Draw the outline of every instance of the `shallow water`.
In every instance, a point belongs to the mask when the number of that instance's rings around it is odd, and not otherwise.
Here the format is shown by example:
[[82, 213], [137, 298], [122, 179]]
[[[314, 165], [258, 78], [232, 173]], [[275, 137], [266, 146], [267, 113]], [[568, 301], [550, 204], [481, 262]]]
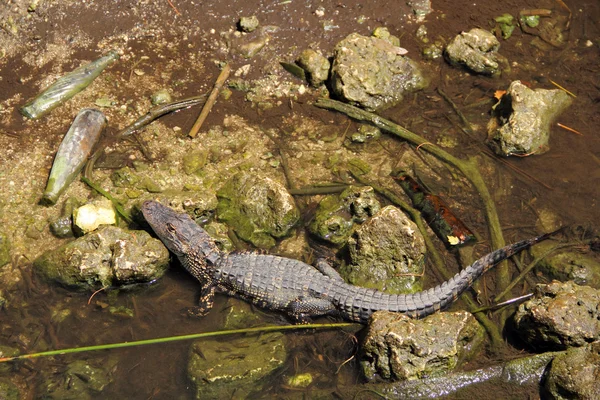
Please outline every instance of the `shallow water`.
[[[106, 110], [113, 134], [145, 109], [136, 104], [128, 108], [128, 100], [149, 95], [156, 87], [172, 87], [183, 98], [209, 90], [219, 72], [213, 62], [228, 59], [234, 70], [248, 63], [251, 67], [246, 79], [253, 80], [271, 73], [286, 81], [295, 79], [277, 65], [279, 61], [292, 61], [303, 48], [315, 47], [330, 55], [335, 44], [353, 31], [366, 35], [378, 26], [386, 26], [413, 58], [423, 62], [432, 81], [428, 88], [381, 114], [435, 143], [441, 133], [459, 144], [448, 151], [463, 159], [481, 152], [494, 90], [505, 89], [512, 80], [519, 79], [541, 88], [554, 89], [553, 80], [577, 95], [572, 105], [558, 121], [580, 132], [581, 136], [553, 126], [549, 153], [503, 160], [531, 176], [521, 175], [496, 159], [481, 156], [487, 162], [482, 169], [494, 197], [507, 242], [528, 237], [539, 231], [534, 224], [542, 210], [549, 210], [563, 223], [595, 228], [600, 218], [598, 200], [600, 176], [600, 138], [596, 132], [600, 121], [600, 24], [600, 4], [596, 1], [485, 2], [433, 1], [433, 11], [425, 20], [429, 38], [448, 40], [456, 34], [474, 27], [493, 28], [492, 18], [507, 12], [516, 15], [521, 9], [546, 8], [565, 15], [572, 14], [565, 45], [541, 51], [531, 47], [532, 36], [516, 30], [510, 39], [501, 41], [500, 53], [509, 59], [513, 71], [499, 79], [478, 77], [452, 67], [440, 59], [428, 62], [420, 60], [421, 43], [415, 38], [416, 24], [403, 2], [382, 1], [368, 6], [359, 1], [285, 2], [246, 1], [184, 2], [174, 0], [172, 8], [167, 1], [41, 2], [35, 12], [27, 12], [27, 3], [18, 1], [0, 7], [17, 22], [17, 34], [5, 28], [0, 34], [4, 57], [0, 57], [0, 187], [0, 222], [14, 242], [12, 268], [21, 271], [21, 281], [11, 289], [11, 302], [0, 314], [0, 343], [32, 351], [160, 337], [221, 329], [223, 310], [227, 308], [227, 299], [219, 295], [212, 314], [202, 319], [189, 319], [181, 310], [195, 303], [200, 286], [174, 263], [168, 275], [153, 287], [113, 296], [100, 292], [88, 303], [89, 296], [40, 283], [31, 272], [31, 262], [39, 253], [60, 243], [45, 229], [36, 237], [25, 232], [32, 220], [40, 225], [60, 211], [35, 205], [43, 190], [54, 152], [77, 110], [106, 95], [120, 105]], [[178, 343], [28, 361], [17, 366], [10, 376], [32, 399], [40, 395], [30, 389], [43, 380], [43, 371], [59, 372], [69, 360], [83, 359], [100, 366], [118, 358], [113, 381], [97, 398], [163, 399], [192, 397], [185, 373], [189, 342]], [[342, 396], [349, 386], [360, 381], [355, 358], [338, 369], [357, 350], [349, 334], [341, 332], [287, 333], [289, 358], [282, 372], [269, 381], [264, 396], [296, 396], [303, 391], [286, 389], [284, 376], [311, 370], [320, 379], [310, 390], [327, 389]], [[41, 78], [58, 76], [116, 46], [127, 56], [113, 67], [109, 76], [44, 119], [33, 123], [22, 119], [16, 109], [49, 82]], [[241, 115], [250, 125], [292, 131], [291, 123], [304, 119], [316, 121], [335, 132], [342, 127], [356, 128], [345, 116], [314, 108], [310, 103], [318, 94], [299, 95], [293, 102], [284, 96], [276, 107], [264, 111], [245, 100], [236, 90], [227, 101], [219, 100], [204, 126], [222, 125], [225, 115]], [[232, 30], [240, 16], [256, 15], [262, 24], [278, 26], [264, 50], [250, 60], [224, 50], [220, 32]], [[479, 200], [447, 179], [434, 188], [458, 207], [466, 223], [485, 237], [486, 225]], [[408, 146], [385, 134], [377, 145], [348, 147], [354, 152], [370, 152], [377, 165], [393, 164], [395, 155]], [[471, 139], [460, 132], [461, 121], [437, 92], [441, 88], [465, 114], [471, 124], [479, 127]], [[197, 115], [195, 110], [185, 110], [160, 120], [167, 127], [188, 131]], [[105, 312], [108, 304], [134, 309], [133, 319]], [[55, 310], [70, 310], [71, 315], [60, 322], [52, 315]], [[489, 393], [508, 393], [519, 388], [494, 387]], [[120, 160], [128, 162], [136, 150], [126, 148]], [[303, 177], [303, 169], [295, 169], [301, 183], [319, 183]], [[267, 322], [282, 323], [278, 315], [265, 315]], [[89, 193], [84, 186], [72, 189], [77, 196]], [[491, 365], [492, 360], [482, 359], [468, 366]], [[308, 215], [315, 202], [302, 198]], [[487, 241], [476, 248], [481, 254], [490, 248]], [[321, 139], [331, 132], [311, 132]], [[491, 275], [486, 282], [494, 289]], [[482, 100], [481, 106], [468, 107]], [[425, 286], [436, 284], [431, 278]]]

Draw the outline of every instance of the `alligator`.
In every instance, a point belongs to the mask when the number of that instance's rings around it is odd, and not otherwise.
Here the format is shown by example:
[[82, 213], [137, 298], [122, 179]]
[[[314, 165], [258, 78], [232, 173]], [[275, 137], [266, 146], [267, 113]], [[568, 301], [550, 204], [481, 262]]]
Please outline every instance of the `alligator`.
[[146, 201], [142, 206], [143, 215], [158, 237], [172, 253], [176, 255], [183, 267], [201, 283], [201, 294], [197, 314], [204, 315], [212, 308], [215, 292], [240, 298], [266, 309], [284, 312], [297, 321], [303, 322], [312, 317], [327, 315], [337, 315], [349, 320], [365, 324], [374, 312], [381, 310], [403, 313], [414, 318], [421, 318], [445, 308], [455, 301], [480, 276], [495, 265], [509, 257], [551, 236], [555, 231], [509, 245], [484, 256], [445, 282], [431, 289], [411, 294], [394, 295], [371, 289], [354, 286], [345, 282], [335, 269], [323, 260], [318, 260], [314, 267], [301, 261], [274, 255], [251, 253], [227, 253], [220, 251], [208, 233], [184, 213], [178, 213], [172, 209], [155, 201]]

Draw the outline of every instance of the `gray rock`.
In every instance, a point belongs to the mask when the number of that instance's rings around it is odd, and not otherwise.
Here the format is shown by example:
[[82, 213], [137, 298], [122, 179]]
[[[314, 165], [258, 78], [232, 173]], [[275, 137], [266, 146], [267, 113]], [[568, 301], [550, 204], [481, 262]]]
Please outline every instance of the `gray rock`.
[[475, 28], [467, 32], [463, 32], [455, 37], [447, 46], [445, 50], [445, 54], [449, 62], [454, 65], [464, 66], [470, 70], [477, 73], [489, 75], [493, 75], [499, 72], [501, 67], [502, 61], [498, 53], [500, 43], [491, 32], [479, 28]]
[[433, 314], [421, 320], [412, 319], [402, 314], [382, 311], [373, 314], [369, 323], [368, 330], [363, 347], [363, 354], [361, 364], [363, 372], [368, 379], [372, 379], [377, 375], [385, 379], [402, 380], [409, 380], [426, 377], [439, 376], [453, 370], [464, 361], [473, 357], [479, 350], [484, 340], [484, 330], [470, 313], [462, 311], [452, 313], [444, 312]]
[[380, 208], [380, 204], [376, 198], [373, 188], [369, 187], [350, 187], [338, 195], [332, 195], [324, 197], [320, 202], [316, 211], [315, 216], [309, 225], [309, 232], [321, 239], [335, 245], [341, 246], [345, 244], [354, 231], [355, 223], [361, 223], [368, 217], [374, 215]]
[[293, 198], [282, 184], [270, 178], [262, 176], [252, 172], [245, 171], [234, 175], [217, 193], [218, 201], [217, 214], [220, 220], [230, 225], [241, 239], [248, 241], [259, 248], [269, 248], [275, 246], [275, 239], [288, 235], [292, 227], [298, 222], [300, 215]]
[[393, 45], [387, 41], [379, 38], [362, 36], [356, 33], [352, 33], [336, 45], [331, 75], [331, 85], [335, 94], [347, 101], [371, 111], [378, 111], [392, 106], [400, 102], [403, 98], [405, 93], [419, 90], [427, 86], [427, 82], [417, 64], [412, 60], [404, 55], [406, 50]]
[[534, 298], [520, 305], [514, 317], [516, 329], [520, 338], [537, 348], [545, 348], [562, 349], [572, 346], [582, 346], [592, 341], [600, 339], [600, 291], [587, 286], [580, 286], [572, 282], [561, 283], [556, 280], [546, 285], [538, 285], [535, 290]]
[[302, 52], [297, 60], [297, 64], [305, 71], [307, 79], [312, 86], [316, 87], [322, 84], [328, 79], [330, 67], [330, 63], [328, 59], [319, 53], [311, 49], [307, 49]]
[[[600, 263], [591, 255], [567, 249], [561, 249], [560, 252], [554, 252], [540, 260], [536, 266], [536, 270], [553, 280], [566, 281], [572, 281], [579, 285], [586, 285], [600, 290]], [[533, 257], [536, 258], [540, 257], [557, 245], [551, 242], [542, 242], [535, 246], [530, 250]]]
[[489, 139], [488, 143], [497, 154], [507, 156], [515, 154], [542, 154], [549, 149], [549, 137], [550, 127], [553, 122], [572, 102], [571, 98], [562, 90], [530, 89], [519, 81], [513, 81], [508, 90], [494, 110], [492, 118], [488, 124], [488, 133]]
[[146, 231], [126, 231], [120, 228], [112, 226], [108, 226], [68, 243], [56, 249], [47, 251], [34, 261], [34, 270], [43, 278], [70, 288], [81, 290], [95, 290], [108, 287], [150, 282], [161, 277], [167, 269], [169, 261], [169, 252], [159, 240], [152, 238]]
[[417, 227], [402, 211], [393, 206], [386, 206], [357, 229], [355, 233], [349, 240], [348, 245], [350, 253], [351, 263], [343, 267], [340, 272], [347, 281], [357, 286], [371, 288], [390, 293], [409, 293], [416, 292], [422, 289], [419, 277], [423, 272], [426, 250], [424, 240]]
[[552, 362], [545, 381], [544, 387], [548, 399], [565, 400], [570, 399], [595, 400], [600, 399], [600, 341], [583, 347], [569, 349], [565, 353], [557, 355]]

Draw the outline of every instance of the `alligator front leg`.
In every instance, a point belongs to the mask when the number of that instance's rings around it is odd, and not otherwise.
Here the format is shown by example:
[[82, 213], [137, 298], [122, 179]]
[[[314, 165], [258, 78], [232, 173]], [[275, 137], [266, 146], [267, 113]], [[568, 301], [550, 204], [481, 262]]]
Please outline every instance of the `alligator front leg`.
[[198, 306], [193, 307], [189, 307], [187, 310], [188, 315], [194, 317], [201, 317], [207, 315], [212, 308], [214, 303], [214, 297], [216, 285], [212, 284], [207, 284], [202, 286], [201, 290], [201, 294], [199, 299]]

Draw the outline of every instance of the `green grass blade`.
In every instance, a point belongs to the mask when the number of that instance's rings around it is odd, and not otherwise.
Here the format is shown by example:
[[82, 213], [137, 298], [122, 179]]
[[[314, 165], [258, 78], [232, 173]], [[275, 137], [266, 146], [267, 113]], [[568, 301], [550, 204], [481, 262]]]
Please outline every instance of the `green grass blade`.
[[272, 326], [258, 327], [199, 333], [193, 334], [167, 337], [127, 342], [71, 348], [34, 353], [26, 354], [10, 357], [0, 358], [0, 363], [17, 360], [68, 354], [92, 351], [131, 347], [172, 342], [212, 337], [238, 334], [257, 333], [261, 333], [277, 331], [315, 329], [327, 329], [342, 328], [362, 325], [355, 323], [334, 323], [330, 324], [312, 324], [294, 325]]

